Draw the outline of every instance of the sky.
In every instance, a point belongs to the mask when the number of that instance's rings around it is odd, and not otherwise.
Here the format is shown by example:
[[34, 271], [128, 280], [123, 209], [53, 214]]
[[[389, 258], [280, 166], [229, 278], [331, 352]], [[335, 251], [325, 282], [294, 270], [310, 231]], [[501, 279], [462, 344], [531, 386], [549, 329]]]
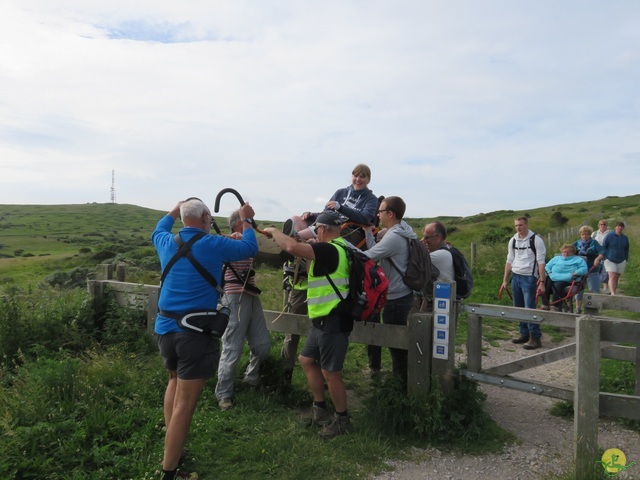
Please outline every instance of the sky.
[[[350, 185], [352, 167], [363, 162], [372, 168], [371, 190], [378, 196], [400, 195], [407, 204], [406, 217], [465, 216], [507, 209], [520, 210], [640, 193], [640, 2], [636, 0], [541, 0], [536, 2], [515, 0], [370, 0], [274, 1], [214, 0], [3, 0], [0, 4], [0, 204], [47, 204], [110, 203], [114, 189], [115, 202], [168, 211], [182, 198], [199, 196], [213, 209], [215, 196], [224, 188], [235, 188], [254, 208], [257, 219], [281, 221], [305, 211], [319, 211], [336, 189]], [[223, 195], [219, 211], [224, 216], [239, 205], [232, 195]]]

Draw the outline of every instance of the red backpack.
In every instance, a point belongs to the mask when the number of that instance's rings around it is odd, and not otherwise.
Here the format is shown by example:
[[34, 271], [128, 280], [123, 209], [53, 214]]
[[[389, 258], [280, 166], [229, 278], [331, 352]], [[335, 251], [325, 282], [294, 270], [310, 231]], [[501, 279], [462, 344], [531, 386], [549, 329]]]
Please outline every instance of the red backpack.
[[352, 320], [365, 322], [380, 313], [386, 302], [389, 282], [381, 267], [360, 251], [340, 244], [335, 243], [345, 249], [350, 267], [348, 296], [344, 298], [328, 274], [326, 277], [342, 301], [346, 303], [343, 310]]

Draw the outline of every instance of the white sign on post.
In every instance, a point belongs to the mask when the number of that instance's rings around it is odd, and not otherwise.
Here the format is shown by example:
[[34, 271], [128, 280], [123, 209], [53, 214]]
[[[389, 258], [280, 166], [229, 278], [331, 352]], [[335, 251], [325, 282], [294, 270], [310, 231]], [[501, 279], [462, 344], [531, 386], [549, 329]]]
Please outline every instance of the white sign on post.
[[436, 283], [435, 289], [434, 310], [433, 350], [433, 358], [448, 360], [449, 356], [448, 348], [449, 348], [449, 334], [451, 297], [451, 284]]
[[433, 358], [445, 360], [449, 359], [448, 358], [448, 345], [434, 344], [433, 353]]

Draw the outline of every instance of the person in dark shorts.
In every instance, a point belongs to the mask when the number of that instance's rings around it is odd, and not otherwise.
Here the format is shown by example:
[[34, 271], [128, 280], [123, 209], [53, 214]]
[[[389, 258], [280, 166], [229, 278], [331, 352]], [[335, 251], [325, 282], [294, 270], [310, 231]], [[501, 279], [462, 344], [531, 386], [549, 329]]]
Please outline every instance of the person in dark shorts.
[[[301, 243], [274, 228], [265, 229], [267, 235], [272, 236], [282, 249], [293, 255], [309, 259], [307, 297], [308, 315], [312, 322], [312, 327], [298, 359], [305, 373], [313, 397], [312, 414], [314, 423], [322, 427], [318, 434], [323, 438], [330, 438], [352, 432], [353, 428], [347, 409], [347, 401], [346, 388], [342, 378], [343, 365], [349, 343], [348, 338], [353, 328], [353, 320], [340, 314], [340, 298], [327, 279], [326, 274], [331, 278], [343, 297], [348, 296], [349, 263], [346, 252], [347, 244], [340, 234], [340, 227], [342, 220], [337, 212], [328, 211], [320, 214], [312, 227], [318, 239], [316, 243]], [[335, 411], [332, 417], [326, 403], [324, 381], [326, 382]]]
[[[240, 209], [243, 228], [243, 239], [237, 240], [218, 235], [209, 235], [212, 218], [208, 207], [199, 199], [191, 198], [180, 202], [158, 222], [151, 238], [158, 254], [164, 274], [158, 302], [159, 310], [154, 329], [163, 363], [169, 374], [169, 379], [164, 398], [164, 413], [166, 430], [164, 452], [162, 464], [163, 480], [191, 478], [188, 473], [178, 471], [178, 464], [182, 455], [197, 401], [207, 380], [215, 375], [220, 354], [219, 340], [210, 334], [184, 328], [179, 322], [187, 313], [198, 312], [209, 313], [217, 310], [218, 292], [196, 268], [186, 256], [176, 257], [179, 242], [185, 244], [194, 241], [190, 250], [194, 259], [220, 284], [223, 263], [240, 260], [254, 256], [258, 250], [257, 240], [251, 222], [255, 212], [248, 203]], [[184, 226], [176, 236], [171, 232], [175, 220], [180, 216]]]

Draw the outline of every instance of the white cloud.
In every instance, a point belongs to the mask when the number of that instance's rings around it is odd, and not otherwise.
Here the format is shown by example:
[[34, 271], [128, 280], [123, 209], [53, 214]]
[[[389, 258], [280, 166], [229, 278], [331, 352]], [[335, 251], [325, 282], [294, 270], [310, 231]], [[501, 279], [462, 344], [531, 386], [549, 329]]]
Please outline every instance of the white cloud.
[[0, 5], [0, 203], [68, 203], [109, 200], [112, 169], [116, 171], [117, 201], [166, 210], [180, 198], [193, 195], [213, 199], [220, 189], [233, 186], [254, 204], [259, 218], [282, 220], [295, 213], [318, 208], [337, 188], [348, 185], [352, 166], [362, 161], [373, 168], [373, 193], [405, 197], [409, 216], [466, 215], [500, 209], [522, 209], [564, 202], [638, 193], [639, 119], [640, 35], [636, 29], [640, 15], [637, 2], [541, 2], [525, 4], [494, 0], [485, 2], [380, 1], [274, 2], [152, 2], [11, 0]]

